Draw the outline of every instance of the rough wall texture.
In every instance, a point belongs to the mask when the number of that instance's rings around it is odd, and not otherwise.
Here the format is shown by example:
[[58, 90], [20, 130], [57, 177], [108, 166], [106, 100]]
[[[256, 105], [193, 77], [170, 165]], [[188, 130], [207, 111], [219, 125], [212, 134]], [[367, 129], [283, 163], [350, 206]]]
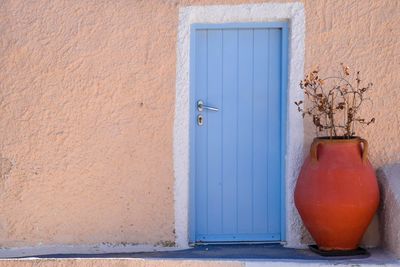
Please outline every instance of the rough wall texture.
[[0, 134], [2, 173], [0, 184], [0, 245], [5, 246], [32, 245], [42, 243], [98, 243], [105, 242], [152, 243], [174, 240], [173, 225], [172, 123], [174, 107], [176, 7], [173, 3], [152, 5], [146, 1], [2, 1], [0, 5], [1, 18], [0, 69], [1, 93], [0, 104]]
[[[365, 117], [375, 117], [377, 121], [374, 125], [364, 129], [360, 129], [358, 134], [368, 140], [370, 144], [370, 158], [375, 168], [387, 163], [400, 162], [400, 143], [398, 139], [398, 131], [400, 124], [400, 112], [397, 105], [400, 99], [398, 77], [400, 70], [400, 31], [397, 25], [399, 21], [400, 7], [400, 1], [386, 0], [388, 1], [314, 1], [306, 2], [306, 18], [307, 22], [306, 45], [306, 69], [310, 70], [314, 65], [320, 65], [322, 73], [333, 74], [338, 69], [339, 63], [343, 62], [351, 66], [353, 71], [359, 70], [364, 81], [374, 83], [374, 89], [369, 95], [373, 101], [373, 105], [369, 105], [364, 111]], [[311, 131], [306, 134], [309, 144], [313, 136]], [[304, 128], [313, 130], [313, 126]]]
[[[180, 6], [207, 4], [233, 4], [266, 1], [214, 0], [79, 1], [35, 1], [9, 0], [0, 2], [0, 222], [0, 246], [19, 246], [43, 244], [110, 243], [155, 243], [174, 239], [172, 135], [175, 88], [175, 70], [178, 11]], [[398, 78], [400, 71], [400, 33], [398, 25], [400, 2], [391, 0], [374, 1], [320, 0], [304, 1], [306, 12], [306, 70], [318, 64], [323, 72], [341, 62], [351, 65], [377, 86], [372, 95], [374, 106], [366, 112], [376, 116], [377, 124], [360, 134], [370, 141], [372, 163], [377, 167], [400, 160], [400, 143], [398, 139], [400, 116], [397, 106], [400, 101]], [[313, 132], [306, 131], [306, 145], [310, 142]]]

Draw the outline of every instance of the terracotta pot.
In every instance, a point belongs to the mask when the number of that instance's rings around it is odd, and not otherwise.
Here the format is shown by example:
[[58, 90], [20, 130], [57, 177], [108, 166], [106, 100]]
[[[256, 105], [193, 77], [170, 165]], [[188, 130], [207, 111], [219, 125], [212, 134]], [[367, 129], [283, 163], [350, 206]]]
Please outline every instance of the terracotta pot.
[[298, 178], [295, 190], [295, 204], [306, 227], [321, 250], [351, 250], [357, 248], [362, 237], [373, 217], [379, 203], [379, 190], [374, 170], [367, 158], [368, 144], [366, 140], [356, 137], [351, 139], [340, 139], [316, 138], [312, 144], [310, 154], [305, 161]]

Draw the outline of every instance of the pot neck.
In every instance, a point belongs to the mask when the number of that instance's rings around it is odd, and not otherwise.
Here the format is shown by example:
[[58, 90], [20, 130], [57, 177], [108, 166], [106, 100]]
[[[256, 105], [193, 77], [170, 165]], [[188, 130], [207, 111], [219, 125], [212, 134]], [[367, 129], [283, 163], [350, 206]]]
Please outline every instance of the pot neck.
[[[365, 140], [359, 137], [334, 139], [327, 138], [321, 137], [323, 138], [315, 138], [311, 146], [310, 151], [311, 158], [315, 160], [318, 158], [318, 154], [324, 155], [331, 154], [331, 153], [341, 155], [342, 160], [347, 160], [348, 157], [354, 157], [362, 154], [362, 160], [365, 161], [367, 160], [368, 150], [368, 142]], [[362, 149], [361, 143], [364, 145]]]

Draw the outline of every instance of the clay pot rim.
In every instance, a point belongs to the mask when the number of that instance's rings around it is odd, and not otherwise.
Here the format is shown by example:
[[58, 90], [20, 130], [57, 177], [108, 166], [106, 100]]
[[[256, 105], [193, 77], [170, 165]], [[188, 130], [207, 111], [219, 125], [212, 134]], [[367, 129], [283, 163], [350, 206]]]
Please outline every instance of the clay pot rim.
[[346, 137], [342, 136], [334, 137], [327, 136], [323, 136], [321, 137], [315, 137], [313, 141], [315, 142], [317, 141], [320, 143], [353, 143], [357, 142], [357, 143], [364, 139], [358, 136]]

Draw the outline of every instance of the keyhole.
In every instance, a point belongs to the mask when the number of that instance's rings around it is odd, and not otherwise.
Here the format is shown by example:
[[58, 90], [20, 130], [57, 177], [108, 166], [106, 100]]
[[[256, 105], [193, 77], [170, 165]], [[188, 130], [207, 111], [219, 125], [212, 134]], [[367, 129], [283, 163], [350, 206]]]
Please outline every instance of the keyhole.
[[203, 122], [204, 120], [202, 115], [198, 115], [197, 120], [198, 125], [201, 126], [203, 125]]

